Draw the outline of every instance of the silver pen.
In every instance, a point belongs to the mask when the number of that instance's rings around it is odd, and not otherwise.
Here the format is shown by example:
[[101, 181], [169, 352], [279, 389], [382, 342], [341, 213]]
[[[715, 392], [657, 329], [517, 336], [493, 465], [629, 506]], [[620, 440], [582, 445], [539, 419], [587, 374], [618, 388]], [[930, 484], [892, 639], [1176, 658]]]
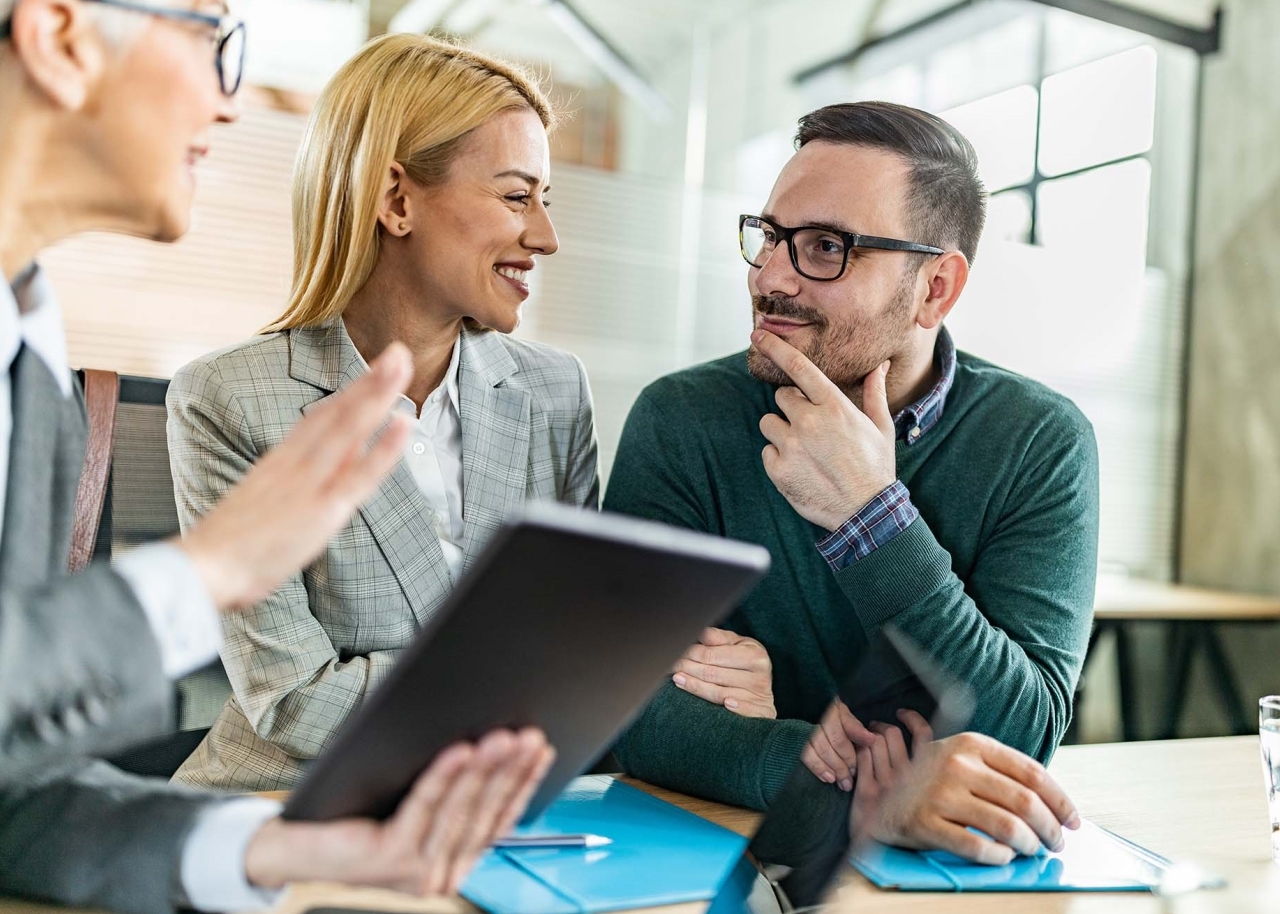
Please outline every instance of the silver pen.
[[535, 835], [513, 836], [496, 839], [491, 846], [495, 848], [563, 848], [567, 847], [594, 848], [606, 846], [612, 844], [612, 839], [594, 834], [549, 834], [547, 835]]

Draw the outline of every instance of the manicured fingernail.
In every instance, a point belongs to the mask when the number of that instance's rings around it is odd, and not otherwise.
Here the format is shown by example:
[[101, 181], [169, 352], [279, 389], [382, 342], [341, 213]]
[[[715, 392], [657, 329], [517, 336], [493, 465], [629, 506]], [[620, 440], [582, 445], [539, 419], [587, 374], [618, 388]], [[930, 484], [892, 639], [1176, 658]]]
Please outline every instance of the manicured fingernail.
[[1082, 822], [1078, 813], [1073, 811], [1073, 812], [1068, 820], [1065, 824], [1066, 828], [1074, 830], [1080, 828]]
[[834, 773], [827, 771], [820, 776], [820, 779], [825, 783], [830, 784], [834, 783], [836, 779]]
[[839, 782], [840, 789], [845, 792], [851, 792], [853, 788], [853, 780], [845, 778]]
[[686, 684], [686, 677], [682, 674], [674, 674], [673, 679], [674, 683], [679, 687], [683, 688]]
[[724, 703], [726, 708], [728, 708], [732, 710], [736, 710], [739, 706], [738, 700], [731, 698], [727, 698]]
[[1050, 850], [1054, 853], [1060, 853], [1064, 850], [1066, 845], [1064, 840], [1061, 837]]

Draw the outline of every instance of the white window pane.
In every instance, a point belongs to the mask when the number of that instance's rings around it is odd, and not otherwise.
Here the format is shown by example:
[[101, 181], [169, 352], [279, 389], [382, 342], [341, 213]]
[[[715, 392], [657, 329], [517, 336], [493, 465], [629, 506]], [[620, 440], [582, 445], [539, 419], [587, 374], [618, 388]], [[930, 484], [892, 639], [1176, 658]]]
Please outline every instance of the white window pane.
[[994, 191], [1029, 181], [1034, 173], [1037, 111], [1037, 92], [1031, 85], [1024, 85], [944, 112], [940, 115], [958, 129], [973, 145], [978, 155], [981, 176], [989, 191]]
[[1138, 159], [1041, 184], [1038, 196], [1038, 222], [1040, 242], [1045, 246], [1079, 253], [1093, 267], [1131, 264], [1139, 267], [1145, 263], [1151, 169], [1146, 159]]
[[1144, 46], [1046, 78], [1042, 86], [1040, 169], [1046, 175], [1062, 174], [1114, 159], [1147, 151], [1153, 144], [1155, 108], [1156, 52], [1151, 46]]
[[1029, 241], [1032, 217], [1030, 196], [1023, 190], [1012, 190], [989, 197], [986, 224], [983, 234], [984, 239], [997, 239], [1008, 241], [1025, 243]]
[[1088, 17], [1060, 10], [1049, 10], [1046, 17], [1046, 73], [1055, 74], [1148, 43], [1149, 39], [1145, 35]]

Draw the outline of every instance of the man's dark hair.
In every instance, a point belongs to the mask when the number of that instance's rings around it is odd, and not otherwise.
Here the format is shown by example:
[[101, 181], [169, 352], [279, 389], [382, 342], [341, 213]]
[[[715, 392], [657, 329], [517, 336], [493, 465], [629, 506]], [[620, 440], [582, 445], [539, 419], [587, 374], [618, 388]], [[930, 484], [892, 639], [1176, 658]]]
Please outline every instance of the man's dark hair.
[[979, 176], [977, 154], [967, 139], [949, 123], [928, 112], [892, 103], [871, 101], [828, 105], [801, 117], [795, 141], [797, 149], [815, 140], [887, 150], [902, 157], [910, 167], [910, 185], [907, 196], [908, 217], [916, 237], [909, 239], [934, 246], [959, 249], [972, 265], [985, 221], [987, 193]]

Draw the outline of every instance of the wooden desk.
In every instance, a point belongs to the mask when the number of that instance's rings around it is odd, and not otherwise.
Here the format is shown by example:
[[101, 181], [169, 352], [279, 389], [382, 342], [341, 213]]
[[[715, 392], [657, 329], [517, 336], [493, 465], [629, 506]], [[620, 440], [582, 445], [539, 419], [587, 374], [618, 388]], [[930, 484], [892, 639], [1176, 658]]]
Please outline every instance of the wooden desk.
[[1280, 597], [1247, 594], [1103, 574], [1098, 580], [1094, 609], [1095, 627], [1090, 639], [1090, 652], [1101, 634], [1110, 630], [1115, 637], [1120, 699], [1120, 720], [1125, 741], [1138, 740], [1134, 663], [1129, 638], [1129, 622], [1157, 622], [1166, 625], [1168, 643], [1163, 716], [1157, 736], [1167, 739], [1175, 737], [1185, 704], [1192, 660], [1197, 649], [1204, 653], [1211, 679], [1235, 734], [1253, 733], [1257, 722], [1249, 717], [1216, 627], [1219, 622], [1275, 623], [1280, 620]]
[[896, 893], [876, 890], [855, 873], [847, 872], [827, 914], [879, 914], [883, 912], [920, 912], [924, 914], [1101, 914], [1249, 914], [1280, 911], [1280, 866], [1271, 862], [1270, 834], [1257, 737], [1223, 738], [1063, 747], [1050, 768], [1076, 802], [1083, 815], [1173, 859], [1193, 861], [1229, 880], [1224, 890], [1198, 892], [1163, 902], [1148, 894], [984, 894], [952, 895]]
[[1095, 618], [1101, 620], [1153, 621], [1280, 621], [1280, 597], [1214, 590], [1186, 585], [1165, 583], [1119, 576], [1103, 575], [1098, 578], [1095, 601]]
[[[1280, 910], [1280, 866], [1271, 862], [1270, 838], [1257, 737], [1233, 737], [1211, 739], [1063, 747], [1050, 769], [1070, 793], [1085, 816], [1171, 858], [1191, 860], [1225, 877], [1229, 883], [1224, 890], [1197, 892], [1166, 904], [1147, 894], [951, 894], [883, 892], [872, 887], [850, 868], [843, 874], [824, 914], [1049, 914], [1274, 914]], [[311, 907], [327, 906], [422, 914], [474, 914], [477, 909], [458, 899], [415, 899], [395, 893], [311, 884], [293, 887], [272, 914], [299, 914]], [[761, 817], [755, 813], [686, 797], [638, 784], [656, 795], [745, 835], [753, 832]], [[56, 914], [56, 908], [0, 900], [0, 914]], [[703, 914], [704, 904], [689, 904], [634, 912], [638, 914]]]

